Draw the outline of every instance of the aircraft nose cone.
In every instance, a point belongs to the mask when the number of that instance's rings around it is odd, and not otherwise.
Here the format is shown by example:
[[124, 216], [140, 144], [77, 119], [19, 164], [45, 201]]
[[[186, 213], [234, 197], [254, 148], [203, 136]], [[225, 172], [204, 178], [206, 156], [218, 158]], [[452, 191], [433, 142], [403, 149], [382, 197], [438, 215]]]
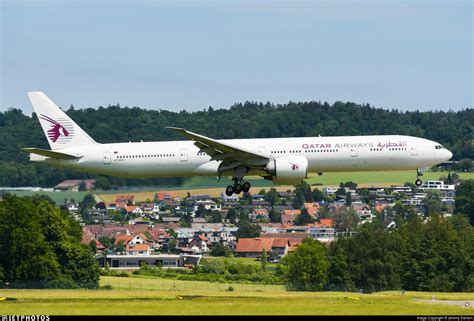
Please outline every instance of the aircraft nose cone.
[[450, 160], [451, 159], [453, 155], [452, 152], [451, 152], [448, 150], [446, 150], [446, 160]]

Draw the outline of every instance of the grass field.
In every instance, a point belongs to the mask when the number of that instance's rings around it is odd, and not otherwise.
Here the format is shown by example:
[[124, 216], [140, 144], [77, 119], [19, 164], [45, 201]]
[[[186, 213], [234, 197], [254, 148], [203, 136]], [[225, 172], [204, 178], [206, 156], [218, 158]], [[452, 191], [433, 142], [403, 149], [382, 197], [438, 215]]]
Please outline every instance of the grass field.
[[164, 315], [224, 315], [228, 314], [245, 315], [265, 314], [270, 315], [284, 314], [291, 315], [302, 314], [319, 315], [474, 315], [474, 309], [463, 309], [462, 307], [418, 302], [412, 299], [430, 299], [434, 297], [439, 300], [473, 300], [473, 293], [452, 293], [384, 292], [369, 294], [334, 292], [287, 292], [280, 286], [246, 285], [233, 285], [234, 292], [226, 291], [230, 284], [224, 284], [157, 279], [101, 277], [101, 285], [112, 285], [113, 290], [0, 290], [0, 297], [16, 298], [16, 300], [0, 301], [0, 314], [21, 314], [72, 315], [76, 314], [95, 315], [137, 315], [141, 314]]
[[[230, 181], [224, 179], [217, 183], [215, 178], [201, 177], [193, 177], [186, 181], [184, 185], [178, 187], [174, 186], [148, 187], [121, 190], [120, 192], [112, 191], [98, 191], [97, 194], [104, 202], [114, 202], [116, 194], [135, 194], [137, 202], [142, 202], [148, 199], [153, 200], [154, 192], [162, 190], [173, 191], [177, 196], [182, 197], [186, 196], [188, 191], [193, 195], [204, 194], [208, 194], [212, 197], [218, 197]], [[377, 187], [402, 184], [408, 181], [414, 183], [415, 175], [415, 171], [398, 171], [394, 172], [354, 172], [326, 173], [321, 176], [314, 175], [307, 179], [307, 182], [313, 185], [337, 185], [341, 182], [353, 181], [361, 187], [368, 187], [372, 186]], [[46, 195], [50, 197], [59, 205], [63, 204], [65, 198], [69, 199], [73, 198], [77, 201], [81, 201], [87, 192], [44, 192], [12, 191], [11, 193], [21, 196], [30, 196], [36, 194]], [[269, 181], [261, 179], [249, 178], [252, 185], [251, 193], [258, 193], [260, 189], [268, 189], [273, 187], [280, 191], [285, 191], [294, 187], [290, 186], [278, 186]], [[425, 172], [422, 180], [436, 180], [443, 176], [447, 176], [449, 172]], [[474, 179], [474, 173], [458, 173], [464, 179]]]
[[[394, 185], [401, 185], [407, 182], [414, 182], [416, 176], [415, 171], [398, 171], [394, 172], [352, 172], [326, 173], [321, 176], [314, 175], [306, 180], [308, 183], [314, 185], [338, 185], [342, 182], [352, 181], [356, 183], [361, 187], [382, 187]], [[213, 197], [218, 197], [223, 192], [225, 187], [229, 183], [226, 179], [218, 183], [214, 179], [200, 177], [196, 177], [182, 187], [166, 188], [159, 187], [146, 190], [125, 190], [118, 193], [114, 192], [106, 193], [99, 193], [99, 197], [106, 202], [114, 202], [116, 194], [121, 194], [134, 193], [136, 201], [142, 202], [148, 199], [152, 200], [156, 191], [163, 190], [172, 191], [179, 197], [185, 197], [189, 191], [192, 195], [207, 194]], [[269, 190], [272, 186], [278, 191], [285, 191], [289, 189], [293, 189], [293, 186], [283, 186], [273, 185], [273, 183], [262, 179], [249, 179], [252, 185], [251, 193], [258, 193], [260, 189], [264, 189]], [[437, 180], [442, 176], [447, 176], [449, 172], [425, 172], [422, 180]], [[474, 179], [474, 173], [459, 173], [460, 177], [464, 179]]]

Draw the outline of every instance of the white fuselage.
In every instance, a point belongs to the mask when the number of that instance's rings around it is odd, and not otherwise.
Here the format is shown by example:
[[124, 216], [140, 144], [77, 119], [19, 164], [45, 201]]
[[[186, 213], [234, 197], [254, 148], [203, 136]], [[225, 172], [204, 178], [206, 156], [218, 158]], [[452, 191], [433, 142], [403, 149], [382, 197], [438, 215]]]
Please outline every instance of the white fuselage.
[[[446, 148], [437, 148], [438, 143], [417, 137], [394, 135], [382, 136], [347, 136], [325, 137], [273, 138], [218, 140], [236, 147], [240, 147], [271, 159], [286, 156], [298, 155], [306, 157], [308, 161], [308, 172], [315, 173], [346, 171], [386, 171], [416, 169], [428, 167], [450, 159], [452, 155]], [[219, 161], [210, 161], [210, 156], [202, 152], [195, 146], [193, 141], [166, 141], [162, 142], [141, 142], [129, 143], [93, 144], [60, 149], [61, 152], [83, 156], [77, 160], [64, 160], [35, 156], [32, 160], [89, 172], [122, 177], [139, 178], [178, 177], [202, 175], [209, 176], [216, 176]], [[247, 175], [259, 175], [264, 173], [254, 169]]]

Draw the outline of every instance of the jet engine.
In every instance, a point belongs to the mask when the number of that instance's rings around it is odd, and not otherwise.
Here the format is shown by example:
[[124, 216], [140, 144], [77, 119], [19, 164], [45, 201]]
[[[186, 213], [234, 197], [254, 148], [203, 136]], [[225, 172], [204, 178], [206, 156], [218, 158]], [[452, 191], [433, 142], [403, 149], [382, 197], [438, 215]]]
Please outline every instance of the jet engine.
[[269, 176], [264, 176], [265, 179], [271, 180], [276, 183], [285, 184], [299, 184], [303, 179], [307, 178], [308, 168], [308, 161], [306, 157], [302, 156], [283, 156], [270, 160], [265, 167], [265, 172], [269, 174]]

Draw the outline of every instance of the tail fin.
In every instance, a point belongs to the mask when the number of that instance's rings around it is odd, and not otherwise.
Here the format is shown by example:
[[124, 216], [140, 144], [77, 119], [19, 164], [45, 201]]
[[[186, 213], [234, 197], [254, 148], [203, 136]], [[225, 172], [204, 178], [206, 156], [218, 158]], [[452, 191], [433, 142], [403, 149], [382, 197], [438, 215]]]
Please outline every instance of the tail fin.
[[28, 95], [52, 150], [56, 150], [68, 147], [84, 145], [95, 144], [96, 142], [71, 119], [53, 102], [42, 92], [28, 92]]

